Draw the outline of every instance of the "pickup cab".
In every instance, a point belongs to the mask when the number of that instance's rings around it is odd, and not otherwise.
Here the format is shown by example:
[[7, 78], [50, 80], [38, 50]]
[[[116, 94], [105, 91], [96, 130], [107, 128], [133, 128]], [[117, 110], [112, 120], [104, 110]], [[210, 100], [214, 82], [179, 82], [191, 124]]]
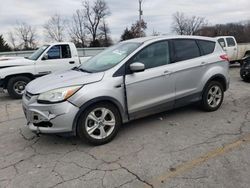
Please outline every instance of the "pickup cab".
[[216, 37], [216, 38], [221, 46], [227, 54], [230, 62], [231, 63], [239, 62], [242, 66], [243, 63], [243, 61], [246, 57], [250, 56], [250, 43], [237, 43], [236, 39], [232, 36], [218, 36], [220, 37]]
[[16, 57], [4, 57], [0, 58], [0, 86], [1, 90], [6, 89], [12, 98], [21, 98], [27, 83], [36, 78], [51, 73], [58, 71], [62, 71], [71, 69], [78, 66], [89, 57], [84, 57], [80, 58], [74, 43], [68, 42], [61, 42], [59, 43], [55, 43], [44, 45], [37, 49], [33, 54], [26, 58]]

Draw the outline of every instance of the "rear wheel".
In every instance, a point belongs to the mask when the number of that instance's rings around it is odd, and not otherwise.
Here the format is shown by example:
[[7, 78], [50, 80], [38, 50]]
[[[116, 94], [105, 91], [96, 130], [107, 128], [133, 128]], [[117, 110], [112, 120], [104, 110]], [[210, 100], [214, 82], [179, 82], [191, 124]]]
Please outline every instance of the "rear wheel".
[[245, 72], [242, 68], [240, 71], [240, 75], [242, 79], [246, 82], [250, 82], [250, 76], [246, 74], [246, 70]]
[[24, 92], [26, 86], [31, 80], [30, 78], [23, 76], [15, 76], [17, 77], [13, 77], [9, 79], [7, 86], [7, 90], [10, 96], [15, 99], [19, 99], [23, 97], [22, 96]]
[[202, 97], [202, 106], [205, 111], [216, 111], [221, 105], [223, 101], [224, 97], [224, 92], [223, 87], [221, 83], [217, 81], [211, 81], [205, 88]]
[[78, 123], [77, 130], [78, 135], [81, 139], [85, 140], [90, 143], [95, 145], [99, 145], [104, 144], [109, 142], [115, 137], [118, 132], [119, 128], [121, 124], [121, 120], [119, 112], [115, 106], [111, 104], [107, 103], [98, 103], [86, 109], [81, 116]]

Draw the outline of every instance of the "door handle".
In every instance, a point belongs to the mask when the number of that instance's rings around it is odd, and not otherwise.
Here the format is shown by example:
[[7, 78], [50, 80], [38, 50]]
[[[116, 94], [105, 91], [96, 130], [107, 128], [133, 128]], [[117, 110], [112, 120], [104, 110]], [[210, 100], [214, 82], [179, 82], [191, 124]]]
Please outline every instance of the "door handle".
[[75, 61], [70, 61], [69, 64], [75, 64]]
[[201, 62], [202, 67], [203, 66], [207, 64], [207, 62]]
[[163, 72], [163, 75], [170, 75], [171, 73], [172, 72], [167, 70]]

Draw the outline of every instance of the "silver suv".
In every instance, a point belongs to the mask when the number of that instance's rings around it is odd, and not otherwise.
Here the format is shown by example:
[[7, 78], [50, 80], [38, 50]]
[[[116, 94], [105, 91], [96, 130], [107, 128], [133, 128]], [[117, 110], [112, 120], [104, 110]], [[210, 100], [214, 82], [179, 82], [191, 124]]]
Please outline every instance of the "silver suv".
[[224, 93], [228, 88], [229, 82], [229, 77], [228, 70], [229, 66], [227, 56], [215, 39], [203, 37], [191, 36], [177, 36], [175, 37], [158, 37], [142, 38], [125, 41], [111, 47], [89, 60], [80, 66], [68, 71], [55, 73], [35, 80], [29, 83], [23, 96], [23, 108], [28, 122], [27, 126], [33, 131], [39, 133], [72, 133], [89, 142], [96, 145], [107, 143], [115, 137], [121, 124], [126, 122], [152, 114], [172, 109], [195, 102], [199, 102], [205, 111], [215, 111], [220, 107], [223, 101]]

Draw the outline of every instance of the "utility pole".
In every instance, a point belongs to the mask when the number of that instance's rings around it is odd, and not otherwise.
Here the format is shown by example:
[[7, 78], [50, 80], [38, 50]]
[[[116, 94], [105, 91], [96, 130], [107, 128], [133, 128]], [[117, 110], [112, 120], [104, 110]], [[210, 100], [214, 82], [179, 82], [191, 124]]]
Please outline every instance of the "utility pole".
[[139, 34], [141, 38], [142, 21], [142, 17], [143, 13], [142, 8], [142, 1], [144, 0], [139, 0]]

